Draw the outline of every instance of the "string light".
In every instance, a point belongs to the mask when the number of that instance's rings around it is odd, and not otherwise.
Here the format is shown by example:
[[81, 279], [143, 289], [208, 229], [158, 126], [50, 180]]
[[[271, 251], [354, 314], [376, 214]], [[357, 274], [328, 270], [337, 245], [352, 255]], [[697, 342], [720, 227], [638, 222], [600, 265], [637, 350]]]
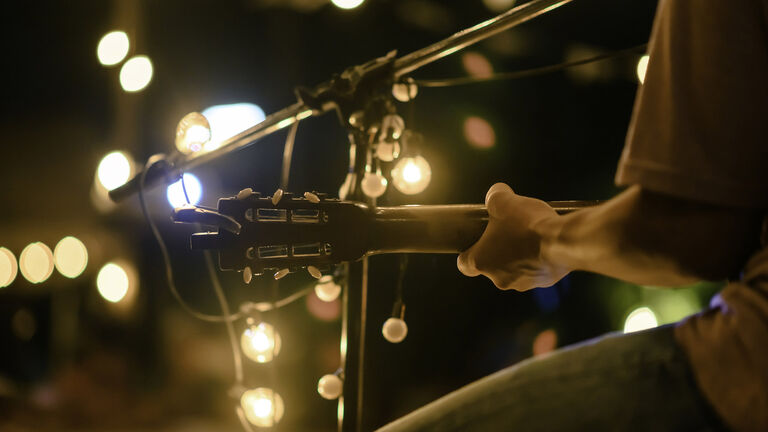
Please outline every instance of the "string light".
[[8, 286], [15, 280], [18, 270], [18, 264], [14, 255], [10, 250], [4, 247], [0, 247], [0, 288]]
[[648, 307], [639, 307], [630, 312], [625, 320], [624, 329], [624, 333], [629, 333], [654, 328], [658, 326], [658, 322], [655, 313]]
[[208, 121], [211, 133], [211, 138], [204, 146], [204, 151], [211, 151], [219, 147], [223, 141], [261, 122], [265, 119], [265, 112], [258, 106], [251, 103], [235, 103], [233, 104], [216, 105], [205, 109], [202, 114]]
[[356, 8], [361, 5], [364, 1], [365, 0], [331, 0], [334, 5], [342, 9], [352, 9]]
[[105, 66], [112, 66], [117, 64], [123, 60], [128, 53], [130, 45], [129, 39], [126, 33], [122, 31], [112, 31], [103, 36], [99, 42], [97, 48], [97, 56], [101, 64]]
[[102, 298], [112, 303], [119, 303], [135, 290], [136, 281], [135, 272], [131, 266], [123, 262], [109, 262], [102, 267], [97, 276], [97, 289]]
[[40, 242], [36, 242], [28, 245], [23, 249], [19, 259], [19, 266], [22, 274], [29, 282], [37, 284], [43, 282], [49, 278], [53, 271], [54, 267], [53, 254], [48, 246]]
[[248, 326], [243, 333], [241, 337], [241, 347], [244, 354], [250, 359], [258, 363], [266, 363], [271, 361], [275, 356], [279, 354], [281, 346], [281, 339], [279, 334], [272, 325], [262, 322], [255, 324], [255, 320], [248, 318]]
[[330, 400], [335, 400], [342, 394], [343, 386], [343, 382], [339, 376], [335, 374], [326, 374], [318, 380], [317, 390], [321, 397]]
[[385, 193], [388, 183], [385, 177], [381, 173], [378, 169], [376, 173], [366, 172], [361, 181], [361, 189], [366, 196], [373, 198], [377, 198]]
[[63, 275], [68, 278], [75, 278], [81, 274], [86, 268], [88, 260], [88, 254], [86, 246], [78, 239], [72, 236], [68, 236], [59, 241], [54, 250], [54, 263], [57, 270]]
[[341, 290], [341, 286], [335, 282], [334, 278], [330, 275], [326, 275], [321, 277], [317, 283], [314, 288], [316, 296], [321, 300], [325, 302], [331, 302], [335, 300], [339, 297]]
[[137, 92], [142, 90], [151, 82], [153, 74], [153, 67], [150, 59], [146, 56], [141, 55], [133, 57], [124, 63], [120, 71], [119, 80], [124, 91], [129, 92]]
[[404, 340], [407, 335], [408, 329], [407, 325], [403, 319], [396, 317], [391, 317], [384, 322], [382, 329], [382, 333], [385, 339], [391, 343], [398, 343]]
[[252, 424], [259, 427], [272, 427], [282, 419], [284, 412], [284, 404], [280, 395], [269, 388], [263, 387], [245, 391], [241, 397], [241, 406], [248, 421]]
[[649, 61], [649, 55], [644, 55], [639, 59], [636, 70], [638, 79], [641, 85], [642, 83], [643, 85], [645, 78]]
[[428, 162], [421, 156], [407, 157], [400, 159], [391, 172], [393, 185], [401, 192], [407, 195], [412, 195], [420, 193], [424, 191], [428, 185], [431, 179], [431, 168]]
[[[168, 201], [173, 208], [177, 208], [187, 204], [187, 196], [189, 199], [189, 203], [195, 205], [199, 203], [203, 195], [202, 185], [197, 177], [189, 173], [183, 173], [184, 185], [181, 180], [180, 180], [168, 186], [167, 189], [166, 196]], [[184, 190], [186, 187], [186, 195]]]
[[98, 166], [97, 171], [97, 177], [100, 184], [108, 191], [112, 190], [124, 184], [131, 177], [133, 170], [133, 165], [130, 158], [126, 153], [119, 151], [114, 151], [103, 157]]
[[211, 139], [211, 128], [207, 118], [203, 115], [197, 112], [191, 112], [184, 116], [178, 123], [176, 132], [175, 145], [178, 151], [184, 154], [190, 154], [200, 152]]

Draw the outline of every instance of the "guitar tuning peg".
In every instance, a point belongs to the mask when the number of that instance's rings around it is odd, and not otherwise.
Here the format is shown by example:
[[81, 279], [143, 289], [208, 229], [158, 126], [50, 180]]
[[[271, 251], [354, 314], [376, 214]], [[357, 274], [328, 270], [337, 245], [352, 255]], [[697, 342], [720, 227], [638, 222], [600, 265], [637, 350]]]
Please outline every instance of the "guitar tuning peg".
[[319, 203], [320, 201], [320, 199], [318, 195], [312, 192], [306, 192], [305, 191], [304, 196], [309, 202], [315, 203]]
[[243, 200], [249, 197], [254, 194], [254, 191], [250, 188], [245, 188], [238, 192], [237, 196], [236, 194], [236, 199], [241, 200]]
[[283, 189], [278, 188], [273, 195], [271, 200], [273, 204], [273, 205], [277, 205], [283, 197], [284, 193]]
[[251, 281], [253, 277], [253, 273], [250, 267], [246, 266], [243, 271], [243, 280], [245, 284], [249, 284]]
[[317, 267], [310, 265], [306, 267], [308, 272], [313, 278], [318, 279], [322, 278], [322, 273]]
[[286, 275], [290, 273], [290, 269], [286, 268], [282, 268], [284, 269], [277, 270], [274, 274], [274, 278], [275, 280], [279, 280], [286, 276]]

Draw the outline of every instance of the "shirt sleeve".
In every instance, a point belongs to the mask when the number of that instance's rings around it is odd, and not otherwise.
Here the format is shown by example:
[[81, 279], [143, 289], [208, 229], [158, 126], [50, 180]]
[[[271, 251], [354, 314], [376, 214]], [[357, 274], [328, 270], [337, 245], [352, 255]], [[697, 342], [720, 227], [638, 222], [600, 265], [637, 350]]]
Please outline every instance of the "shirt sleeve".
[[766, 0], [660, 0], [649, 46], [649, 61], [644, 84], [639, 88], [625, 146], [616, 175], [617, 185], [638, 184], [649, 190], [689, 199], [723, 205], [745, 207], [768, 207], [768, 38], [766, 30]]

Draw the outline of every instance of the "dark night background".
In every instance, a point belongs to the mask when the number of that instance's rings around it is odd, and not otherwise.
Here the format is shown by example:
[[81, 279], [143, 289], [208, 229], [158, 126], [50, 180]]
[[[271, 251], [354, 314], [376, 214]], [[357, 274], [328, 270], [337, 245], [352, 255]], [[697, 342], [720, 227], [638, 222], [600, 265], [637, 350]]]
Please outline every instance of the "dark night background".
[[[321, 0], [153, 0], [17, 2], [4, 5], [1, 43], [3, 56], [0, 175], [0, 244], [18, 255], [27, 243], [41, 240], [52, 248], [64, 235], [78, 236], [90, 250], [86, 273], [72, 281], [55, 272], [45, 283], [33, 285], [20, 276], [0, 294], [0, 430], [240, 430], [227, 392], [233, 380], [231, 354], [223, 325], [202, 323], [183, 313], [168, 293], [159, 252], [134, 197], [108, 211], [97, 211], [90, 197], [98, 160], [114, 149], [129, 151], [139, 162], [154, 153], [172, 151], [176, 123], [185, 113], [221, 103], [252, 102], [269, 114], [294, 102], [293, 87], [324, 82], [334, 73], [394, 50], [406, 54], [495, 15], [482, 1], [368, 0], [355, 10], [343, 10]], [[679, 303], [705, 305], [712, 286], [668, 293], [585, 274], [573, 274], [554, 287], [523, 293], [498, 291], [487, 279], [461, 277], [455, 266], [455, 256], [412, 255], [403, 283], [409, 335], [401, 344], [389, 344], [381, 337], [381, 325], [391, 312], [398, 267], [396, 255], [371, 258], [367, 340], [365, 427], [368, 431], [467, 383], [531, 356], [534, 337], [553, 328], [559, 347], [622, 328], [625, 314], [638, 305], [654, 305], [663, 323], [679, 319]], [[480, 203], [489, 185], [503, 180], [520, 193], [545, 199], [607, 199], [619, 191], [612, 183], [638, 85], [635, 70], [639, 54], [527, 79], [435, 89], [421, 88], [413, 106], [397, 105], [408, 126], [425, 134], [424, 156], [432, 163], [433, 181], [424, 193], [410, 197], [390, 189], [382, 203]], [[467, 49], [487, 57], [496, 72], [520, 70], [635, 46], [648, 41], [656, 0], [577, 0], [552, 12]], [[282, 334], [283, 351], [268, 365], [246, 364], [246, 383], [275, 388], [286, 402], [281, 430], [335, 431], [336, 403], [319, 398], [316, 391], [317, 378], [338, 368], [338, 303], [322, 304], [313, 295], [265, 316]], [[291, 181], [292, 191], [318, 190], [336, 194], [347, 170], [348, 143], [333, 114], [303, 121], [298, 131]], [[204, 185], [203, 205], [247, 187], [270, 194], [278, 185], [283, 132], [195, 171]], [[187, 249], [190, 228], [171, 224], [163, 189], [148, 194], [152, 211], [169, 246], [181, 293], [196, 307], [213, 314], [219, 311], [199, 254]], [[146, 54], [154, 64], [154, 79], [142, 93], [123, 93], [118, 82], [119, 66], [103, 67], [96, 58], [96, 46], [103, 33], [122, 28], [131, 36], [131, 55]], [[113, 310], [97, 294], [94, 281], [101, 265], [118, 257], [135, 263], [140, 283], [135, 304], [128, 311]], [[231, 306], [271, 298], [271, 283], [262, 279], [246, 286], [237, 274], [220, 274]], [[462, 128], [468, 116], [481, 117], [492, 125], [497, 140], [491, 149], [470, 147]], [[417, 79], [466, 76], [460, 52], [413, 73]], [[278, 284], [280, 295], [310, 284], [308, 275], [292, 275]], [[318, 306], [328, 319], [322, 321], [307, 310]]]

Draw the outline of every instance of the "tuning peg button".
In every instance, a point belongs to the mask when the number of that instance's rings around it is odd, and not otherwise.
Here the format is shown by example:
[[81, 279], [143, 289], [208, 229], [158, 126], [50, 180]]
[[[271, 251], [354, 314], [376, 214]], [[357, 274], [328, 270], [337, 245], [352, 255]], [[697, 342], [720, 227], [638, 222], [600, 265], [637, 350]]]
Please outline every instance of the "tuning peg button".
[[275, 280], [279, 280], [286, 276], [286, 275], [290, 273], [290, 269], [286, 268], [278, 270], [274, 274], [274, 278]]
[[251, 268], [248, 266], [246, 266], [243, 271], [243, 279], [245, 284], [249, 284], [253, 278], [253, 274]]
[[307, 266], [307, 270], [310, 275], [316, 279], [320, 279], [322, 277], [322, 273], [317, 267], [313, 266], [309, 265], [311, 266]]
[[320, 201], [320, 199], [318, 195], [314, 193], [310, 192], [306, 192], [305, 191], [304, 196], [309, 202], [315, 203], [319, 203]]
[[241, 200], [243, 200], [249, 197], [254, 194], [253, 190], [250, 188], [240, 190], [236, 196], [236, 199]]
[[271, 200], [273, 204], [273, 205], [277, 205], [283, 197], [284, 193], [285, 192], [281, 189], [277, 189], [273, 195]]

